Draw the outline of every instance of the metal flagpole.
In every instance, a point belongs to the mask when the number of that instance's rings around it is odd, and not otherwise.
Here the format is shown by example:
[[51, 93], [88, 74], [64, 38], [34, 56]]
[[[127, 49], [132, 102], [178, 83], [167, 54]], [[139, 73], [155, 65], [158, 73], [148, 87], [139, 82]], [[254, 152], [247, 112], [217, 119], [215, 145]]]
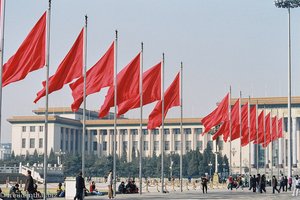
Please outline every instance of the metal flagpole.
[[143, 129], [142, 125], [143, 115], [143, 41], [141, 44], [141, 52], [140, 69], [140, 127], [139, 148], [140, 149], [139, 156], [139, 182], [140, 188], [139, 193], [141, 196], [142, 192], [142, 163], [143, 143], [142, 145], [143, 139], [142, 140], [143, 134]]
[[277, 176], [279, 179], [279, 173], [280, 175], [279, 170], [279, 155], [280, 151], [279, 153], [280, 138], [278, 138], [278, 119], [279, 121], [278, 114], [278, 110], [277, 108], [277, 112], [276, 117], [277, 115], [276, 120], [277, 118], [276, 123], [276, 130], [277, 134], [276, 138], [277, 136], [278, 145], [278, 149], [277, 153], [278, 151], [277, 156]]
[[164, 52], [162, 55], [163, 59], [162, 76], [162, 86], [161, 90], [162, 106], [162, 123], [161, 140], [161, 185], [161, 192], [164, 193], [164, 75], [165, 59]]
[[87, 59], [87, 22], [88, 18], [86, 14], [85, 16], [85, 20], [84, 35], [84, 55], [83, 57], [84, 61], [83, 74], [84, 79], [83, 90], [83, 117], [82, 121], [83, 125], [82, 138], [82, 174], [84, 178], [85, 176], [85, 142], [86, 124], [86, 77]]
[[250, 125], [251, 127], [250, 122], [250, 95], [248, 98], [248, 140], [249, 144], [248, 142], [249, 148], [249, 175], [251, 175], [251, 148], [250, 137], [251, 129]]
[[183, 169], [182, 170], [183, 164], [183, 64], [181, 61], [181, 69], [180, 86], [180, 114], [181, 112], [180, 119], [180, 127], [181, 141], [180, 146], [181, 144], [180, 159], [180, 191], [183, 192], [183, 183], [182, 179], [183, 179], [182, 173]]
[[1, 129], [2, 127], [2, 77], [3, 65], [4, 47], [4, 32], [5, 14], [5, 0], [1, 0], [0, 3], [2, 3], [1, 8], [1, 23], [0, 21], [1, 29], [1, 36], [0, 53], [1, 54], [0, 57], [0, 91], [0, 143], [1, 145], [2, 133]]
[[[271, 148], [270, 155], [271, 153], [270, 157], [271, 159], [270, 158], [271, 170], [271, 177], [273, 177], [273, 135], [272, 126], [273, 128], [272, 123], [272, 110], [271, 108], [270, 115], [270, 126], [271, 140]], [[269, 148], [270, 150], [270, 147]]]
[[259, 174], [259, 150], [258, 135], [258, 102], [257, 100], [256, 107], [256, 142], [257, 140], [256, 149], [256, 164], [257, 174]]
[[[264, 126], [264, 143], [263, 144], [265, 145], [266, 139], [266, 133], [265, 118], [265, 104], [264, 107], [264, 111], [263, 116], [264, 124], [263, 122]], [[265, 147], [265, 151], [264, 162], [264, 174], [266, 174], [266, 169], [267, 163], [266, 165], [267, 157], [267, 148]]]
[[230, 164], [229, 168], [230, 166], [229, 172], [230, 170], [230, 175], [232, 175], [232, 151], [231, 153], [232, 149], [232, 140], [231, 142], [232, 134], [232, 127], [231, 112], [231, 87], [230, 85], [229, 92], [229, 104], [228, 102], [229, 109], [228, 107], [229, 113], [228, 111], [229, 119], [229, 123], [230, 139], [230, 153], [229, 151], [230, 156], [229, 154], [230, 160]]
[[114, 109], [114, 127], [113, 152], [113, 196], [116, 196], [116, 141], [117, 123], [117, 48], [118, 36], [118, 32], [116, 29], [115, 34], [116, 36], [115, 41], [115, 49], [114, 72]]
[[49, 0], [48, 8], [47, 13], [47, 19], [46, 30], [47, 28], [46, 37], [47, 37], [46, 42], [46, 92], [45, 107], [46, 105], [45, 112], [45, 121], [44, 140], [44, 185], [44, 195], [43, 199], [47, 200], [47, 168], [48, 144], [48, 118], [49, 92], [49, 73], [50, 53], [50, 27], [51, 7], [51, 0]]
[[239, 106], [239, 116], [240, 132], [240, 164], [239, 169], [240, 167], [239, 171], [240, 169], [240, 174], [242, 174], [242, 127], [241, 112], [241, 108], [242, 104], [241, 100], [242, 96], [242, 92], [240, 91]]

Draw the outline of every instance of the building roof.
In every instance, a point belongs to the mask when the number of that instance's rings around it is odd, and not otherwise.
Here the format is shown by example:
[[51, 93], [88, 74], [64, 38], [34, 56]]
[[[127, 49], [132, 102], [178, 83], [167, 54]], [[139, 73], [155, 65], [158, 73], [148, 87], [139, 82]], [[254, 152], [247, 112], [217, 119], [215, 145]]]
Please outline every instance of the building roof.
[[[69, 107], [51, 107], [49, 108], [48, 109], [48, 113], [51, 114], [51, 113], [58, 114], [78, 114], [82, 115], [83, 113], [83, 109], [81, 108], [77, 109], [79, 110], [75, 112]], [[45, 108], [38, 108], [37, 110], [33, 110], [34, 113], [38, 115], [44, 115], [45, 113]], [[86, 114], [91, 116], [92, 117], [98, 117], [98, 112], [94, 111], [86, 110]]]
[[[33, 123], [32, 124], [40, 123], [44, 123], [45, 121], [45, 116], [12, 116], [14, 117], [8, 119], [6, 120], [12, 124]], [[50, 116], [48, 117], [48, 121], [49, 123], [53, 123], [66, 124], [76, 126], [80, 126], [82, 125], [80, 121], [68, 118], [61, 117], [57, 116]]]
[[[250, 104], [254, 105], [257, 104], [260, 106], [270, 106], [274, 105], [283, 106], [287, 106], [288, 102], [288, 98], [286, 97], [261, 97], [259, 98], [250, 98]], [[291, 102], [294, 106], [300, 106], [300, 96], [296, 96], [298, 97], [292, 97]], [[232, 98], [231, 101], [231, 105], [235, 105], [234, 104], [238, 98]], [[242, 104], [244, 104], [248, 102], [248, 98], [242, 98]]]

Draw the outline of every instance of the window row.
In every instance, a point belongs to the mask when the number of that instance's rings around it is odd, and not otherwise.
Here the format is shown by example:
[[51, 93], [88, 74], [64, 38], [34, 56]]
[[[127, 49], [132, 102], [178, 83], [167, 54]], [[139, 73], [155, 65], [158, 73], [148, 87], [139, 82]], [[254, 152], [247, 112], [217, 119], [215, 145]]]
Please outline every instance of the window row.
[[43, 132], [44, 130], [44, 126], [32, 126], [26, 127], [28, 126], [22, 126], [22, 132], [27, 132], [28, 129], [30, 133], [31, 132], [36, 132], [36, 128], [38, 128], [39, 132]]
[[[43, 138], [39, 138], [38, 141], [38, 146], [36, 146], [36, 139], [34, 138], [30, 138], [29, 141], [29, 148], [43, 148]], [[22, 148], [28, 148], [28, 146], [26, 138], [22, 138]]]

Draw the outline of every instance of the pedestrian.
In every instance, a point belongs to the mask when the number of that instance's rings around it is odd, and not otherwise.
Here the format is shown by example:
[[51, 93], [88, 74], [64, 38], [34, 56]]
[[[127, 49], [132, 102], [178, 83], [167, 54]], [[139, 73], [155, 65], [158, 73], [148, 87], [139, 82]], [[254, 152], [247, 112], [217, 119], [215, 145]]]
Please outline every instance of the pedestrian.
[[283, 192], [285, 189], [285, 182], [283, 174], [281, 174], [280, 180], [280, 184], [279, 191], [281, 191], [281, 188]]
[[284, 186], [285, 192], [287, 192], [288, 186], [288, 180], [286, 175], [284, 178]]
[[288, 190], [289, 188], [289, 191], [291, 191], [292, 183], [292, 177], [289, 177], [288, 182], [289, 186]]
[[256, 181], [257, 191], [260, 191], [260, 178], [261, 178], [259, 173], [258, 175], [257, 173]]
[[27, 200], [33, 200], [34, 188], [34, 183], [33, 179], [31, 175], [31, 171], [29, 170], [27, 170], [27, 176], [26, 178], [24, 191], [27, 193]]
[[232, 191], [233, 187], [233, 177], [231, 176], [229, 176], [228, 181], [228, 189], [231, 189]]
[[113, 188], [112, 190], [113, 181], [112, 170], [110, 170], [108, 176], [107, 180], [108, 184], [108, 198], [111, 199], [113, 198]]
[[266, 194], [266, 188], [265, 190], [266, 184], [266, 179], [264, 174], [263, 174], [260, 179], [260, 184], [259, 185], [260, 189], [260, 193], [262, 193], [264, 191]]
[[83, 200], [84, 191], [85, 187], [85, 182], [83, 177], [82, 176], [82, 172], [79, 172], [78, 176], [76, 178], [76, 194], [74, 198], [74, 200], [78, 199], [79, 200]]
[[274, 175], [272, 178], [271, 185], [272, 183], [273, 193], [274, 195], [275, 191], [276, 190], [279, 194], [280, 192], [281, 191], [277, 189], [277, 183], [278, 185], [276, 177]]
[[253, 179], [252, 175], [250, 175], [249, 188], [249, 190], [252, 190], [253, 188], [253, 183], [254, 177]]
[[293, 195], [291, 196], [298, 196], [299, 195], [300, 183], [298, 175], [296, 175], [294, 181], [293, 185], [294, 185]]
[[208, 180], [204, 175], [201, 179], [202, 188], [203, 194], [206, 193], [207, 193], [207, 186]]

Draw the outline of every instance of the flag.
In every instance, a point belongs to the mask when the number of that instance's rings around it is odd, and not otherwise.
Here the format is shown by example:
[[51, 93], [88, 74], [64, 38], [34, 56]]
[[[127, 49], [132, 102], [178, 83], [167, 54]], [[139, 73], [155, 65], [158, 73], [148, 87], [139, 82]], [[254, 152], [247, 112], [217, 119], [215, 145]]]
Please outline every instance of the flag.
[[248, 103], [244, 104], [241, 110], [242, 126], [242, 133], [241, 144], [242, 146], [246, 146], [249, 142], [249, 135], [248, 118]]
[[[81, 76], [82, 75], [83, 61], [83, 41], [84, 29], [82, 29], [80, 33], [72, 47], [66, 56], [60, 64], [54, 75], [49, 78], [49, 94], [60, 89], [66, 84]], [[44, 81], [43, 84], [43, 89], [37, 93], [37, 96], [33, 103], [35, 103], [41, 98], [46, 95], [46, 81]]]
[[259, 138], [255, 139], [254, 144], [259, 144], [264, 143], [264, 129], [265, 125], [264, 116], [264, 111], [261, 111], [261, 112], [258, 117], [258, 137]]
[[45, 62], [46, 58], [45, 54], [46, 50], [45, 44], [46, 40], [46, 11], [32, 29], [20, 46], [14, 55], [10, 57], [6, 64], [5, 63], [3, 67], [2, 82], [2, 88], [9, 84], [17, 81], [22, 80], [26, 77], [28, 73], [39, 69], [45, 66]]
[[256, 125], [257, 127], [256, 120], [256, 106], [252, 106], [250, 109], [250, 141], [252, 141], [256, 139], [257, 135], [257, 129]]
[[272, 133], [271, 137], [272, 135], [272, 140], [270, 141], [273, 141], [277, 139], [278, 139], [277, 126], [277, 117], [276, 116], [272, 118]]
[[[107, 51], [96, 64], [87, 71], [86, 76], [86, 96], [100, 91], [102, 88], [107, 87], [113, 84], [114, 64], [114, 42], [113, 42]], [[71, 107], [73, 111], [77, 111], [83, 101], [84, 79], [83, 75], [73, 83], [69, 85], [72, 91], [72, 94], [74, 101], [71, 106]]]
[[[139, 88], [140, 66], [140, 52], [127, 66], [118, 73], [117, 78], [117, 105], [129, 99], [136, 97], [139, 93]], [[110, 87], [105, 98], [104, 104], [102, 105], [99, 113], [99, 117], [102, 118], [106, 116], [109, 112], [110, 108], [114, 106], [114, 86], [110, 86]]]
[[271, 125], [270, 120], [271, 116], [270, 118], [270, 113], [268, 113], [265, 118], [265, 133], [266, 135], [265, 140], [263, 144], [263, 147], [267, 147], [268, 145], [271, 141]]
[[[169, 86], [164, 95], [164, 119], [169, 109], [176, 106], [180, 106], [180, 73], [178, 73], [175, 78], [171, 85]], [[150, 114], [149, 117], [148, 124], [147, 128], [151, 130], [155, 128], [160, 126], [162, 123], [162, 101], [160, 100], [156, 105], [154, 109]]]
[[283, 118], [280, 118], [278, 121], [278, 138], [283, 138]]
[[228, 118], [228, 114], [229, 110], [228, 111], [229, 105], [229, 92], [223, 99], [216, 109], [210, 113], [210, 114], [205, 117], [201, 119], [201, 123], [202, 123], [205, 129], [203, 133], [203, 134], [208, 132], [212, 128], [215, 126], [216, 126], [223, 122]]
[[[161, 99], [161, 62], [159, 63], [143, 73], [143, 90], [142, 95], [143, 93], [142, 101], [143, 105], [147, 105], [148, 104]], [[129, 99], [118, 105], [118, 115], [121, 115], [127, 112], [128, 110], [140, 107], [140, 95], [137, 96], [131, 99]]]
[[239, 100], [237, 100], [236, 104], [233, 108], [231, 114], [232, 114], [231, 117], [231, 122], [232, 130], [231, 135], [231, 137], [229, 131], [227, 137], [227, 139], [230, 135], [230, 139], [232, 141], [236, 139], [240, 138], [240, 121], [239, 106], [240, 108]]

